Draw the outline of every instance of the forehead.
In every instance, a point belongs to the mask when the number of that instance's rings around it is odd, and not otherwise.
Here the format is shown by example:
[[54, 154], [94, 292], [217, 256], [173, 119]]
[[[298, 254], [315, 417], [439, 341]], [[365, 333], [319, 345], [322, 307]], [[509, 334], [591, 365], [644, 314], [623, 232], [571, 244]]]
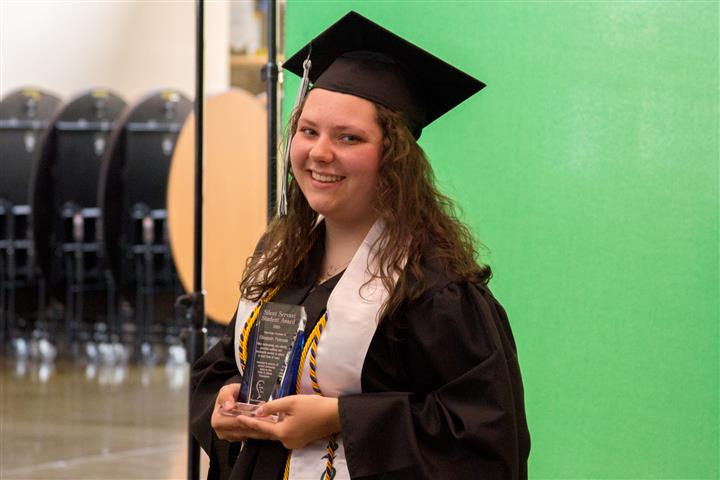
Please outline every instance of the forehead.
[[316, 88], [308, 93], [300, 118], [317, 122], [327, 122], [368, 127], [368, 122], [379, 127], [377, 120], [377, 110], [373, 103], [365, 99], [352, 95]]

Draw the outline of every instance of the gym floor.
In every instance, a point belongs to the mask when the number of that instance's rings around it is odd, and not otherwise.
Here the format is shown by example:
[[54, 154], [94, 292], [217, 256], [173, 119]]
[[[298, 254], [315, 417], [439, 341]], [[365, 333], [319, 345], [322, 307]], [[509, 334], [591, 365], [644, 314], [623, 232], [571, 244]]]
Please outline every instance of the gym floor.
[[[189, 369], [187, 364], [147, 365], [138, 364], [106, 365], [64, 361], [46, 363], [0, 356], [0, 480], [36, 479], [186, 479], [187, 407]], [[203, 453], [201, 475], [205, 479], [206, 459]]]

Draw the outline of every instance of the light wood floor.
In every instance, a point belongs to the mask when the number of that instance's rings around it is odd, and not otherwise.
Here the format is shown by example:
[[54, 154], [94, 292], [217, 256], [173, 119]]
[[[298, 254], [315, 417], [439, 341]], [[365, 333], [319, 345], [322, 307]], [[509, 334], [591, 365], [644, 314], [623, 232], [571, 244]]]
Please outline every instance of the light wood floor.
[[104, 366], [67, 362], [60, 362], [44, 365], [31, 361], [23, 362], [0, 356], [0, 480], [38, 479], [187, 479], [186, 469], [188, 370], [187, 364], [173, 366]]

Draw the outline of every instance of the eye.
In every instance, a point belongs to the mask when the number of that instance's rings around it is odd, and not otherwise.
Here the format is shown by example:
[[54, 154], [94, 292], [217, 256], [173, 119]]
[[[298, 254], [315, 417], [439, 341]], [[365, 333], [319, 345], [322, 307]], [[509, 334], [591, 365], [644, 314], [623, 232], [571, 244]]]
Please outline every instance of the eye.
[[316, 134], [315, 130], [309, 127], [301, 127], [297, 130], [301, 133], [306, 136], [315, 136]]
[[361, 140], [358, 136], [350, 134], [345, 134], [340, 137], [341, 141], [345, 143], [356, 143], [360, 141]]

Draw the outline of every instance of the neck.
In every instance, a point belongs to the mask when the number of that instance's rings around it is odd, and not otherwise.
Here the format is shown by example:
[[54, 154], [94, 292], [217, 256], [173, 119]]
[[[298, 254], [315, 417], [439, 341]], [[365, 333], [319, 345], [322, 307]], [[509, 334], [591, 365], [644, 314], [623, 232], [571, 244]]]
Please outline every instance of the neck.
[[374, 218], [364, 222], [342, 223], [335, 222], [327, 219], [325, 221], [325, 253], [323, 261], [323, 270], [320, 276], [332, 276], [344, 269], [351, 260], [372, 226], [375, 222]]

